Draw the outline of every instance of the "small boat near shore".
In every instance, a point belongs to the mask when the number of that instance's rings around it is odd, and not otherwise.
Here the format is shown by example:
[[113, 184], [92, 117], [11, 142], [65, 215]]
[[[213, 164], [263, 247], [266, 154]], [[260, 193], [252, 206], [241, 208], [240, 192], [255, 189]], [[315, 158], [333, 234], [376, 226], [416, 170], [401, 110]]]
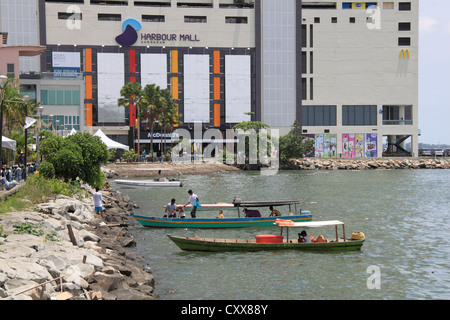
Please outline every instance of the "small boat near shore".
[[[208, 211], [213, 211], [216, 216], [219, 210], [227, 211], [237, 211], [237, 217], [215, 218], [202, 217], [192, 218], [185, 218], [151, 217], [132, 215], [143, 227], [162, 228], [208, 228], [212, 229], [217, 228], [237, 228], [259, 226], [257, 227], [273, 226], [277, 219], [283, 220], [288, 219], [297, 222], [308, 221], [312, 221], [312, 215], [310, 211], [300, 209], [297, 212], [297, 206], [300, 202], [296, 200], [264, 201], [257, 201], [243, 202], [238, 199], [234, 199], [232, 203], [226, 203], [204, 204], [197, 208], [198, 215]], [[289, 206], [289, 214], [282, 216], [262, 217], [258, 210], [247, 210], [246, 215], [239, 210], [243, 208], [268, 207], [270, 206]], [[187, 216], [191, 208], [191, 204], [185, 207]], [[242, 213], [245, 217], [240, 217]]]
[[120, 185], [122, 185], [132, 187], [182, 187], [182, 185], [181, 181], [174, 179], [160, 178], [162, 179], [146, 180], [114, 180], [114, 182]]
[[[227, 251], [263, 251], [296, 250], [305, 251], [322, 252], [349, 251], [360, 250], [365, 239], [364, 233], [354, 233], [350, 239], [346, 239], [344, 223], [336, 219], [331, 221], [325, 221], [303, 222], [297, 223], [290, 221], [280, 221], [276, 223], [281, 229], [281, 235], [258, 235], [253, 239], [228, 239], [206, 238], [201, 238], [197, 235], [194, 237], [184, 237], [167, 235], [181, 250], [186, 251], [226, 252]], [[323, 227], [325, 226], [335, 226], [336, 237], [332, 239], [324, 239], [320, 241], [314, 241], [310, 243], [299, 242], [298, 239], [289, 239], [289, 228], [308, 228]], [[338, 232], [338, 227], [340, 224], [343, 228], [343, 237], [339, 239]], [[286, 239], [283, 235], [283, 228], [286, 228]]]

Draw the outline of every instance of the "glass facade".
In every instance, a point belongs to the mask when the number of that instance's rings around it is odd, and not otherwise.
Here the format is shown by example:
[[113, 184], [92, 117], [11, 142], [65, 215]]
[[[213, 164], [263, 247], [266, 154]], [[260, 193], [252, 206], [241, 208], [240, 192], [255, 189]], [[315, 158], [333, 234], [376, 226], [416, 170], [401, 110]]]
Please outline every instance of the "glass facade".
[[263, 116], [264, 122], [270, 126], [291, 126], [296, 118], [296, 1], [292, 0], [264, 0], [262, 3], [262, 56], [263, 64], [262, 72]]

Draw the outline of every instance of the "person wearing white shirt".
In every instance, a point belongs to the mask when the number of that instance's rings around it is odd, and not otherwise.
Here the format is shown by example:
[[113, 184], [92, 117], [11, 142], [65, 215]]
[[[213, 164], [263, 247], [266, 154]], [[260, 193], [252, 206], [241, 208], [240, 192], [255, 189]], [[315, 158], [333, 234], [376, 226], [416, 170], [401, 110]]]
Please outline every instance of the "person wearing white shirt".
[[99, 189], [100, 188], [96, 187], [96, 192], [93, 193], [93, 197], [94, 203], [95, 211], [97, 214], [101, 214], [102, 217], [104, 217], [103, 215], [104, 211], [102, 207], [102, 202], [103, 200], [102, 195], [99, 191]]
[[190, 202], [191, 206], [191, 216], [192, 218], [196, 218], [196, 211], [197, 207], [193, 205], [197, 202], [198, 196], [195, 194], [194, 194], [192, 190], [189, 190], [188, 193], [190, 195], [189, 197], [189, 201], [182, 207], [186, 207]]

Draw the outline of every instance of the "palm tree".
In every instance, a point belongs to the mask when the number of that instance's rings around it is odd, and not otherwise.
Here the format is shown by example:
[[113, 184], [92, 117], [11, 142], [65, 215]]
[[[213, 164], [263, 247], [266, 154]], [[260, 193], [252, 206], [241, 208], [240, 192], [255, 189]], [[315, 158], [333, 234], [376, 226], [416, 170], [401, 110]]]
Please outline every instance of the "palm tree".
[[[12, 130], [18, 130], [24, 127], [25, 119], [25, 105], [23, 101], [23, 98], [18, 88], [14, 86], [5, 86], [4, 93], [4, 113], [5, 125], [4, 129], [7, 128], [7, 135], [11, 134]], [[37, 104], [29, 103], [28, 106], [28, 114], [34, 114]]]
[[151, 134], [150, 151], [151, 155], [151, 159], [153, 159], [153, 134], [154, 128], [160, 116], [160, 112], [162, 104], [161, 91], [160, 87], [155, 84], [149, 84], [144, 87], [139, 111], [139, 114], [143, 116], [141, 117], [146, 120], [146, 129], [150, 128]]
[[180, 120], [181, 115], [178, 114], [178, 106], [172, 96], [169, 89], [165, 89], [161, 91], [162, 103], [162, 107], [159, 124], [163, 131], [164, 135], [164, 139], [163, 154], [165, 154], [166, 150], [166, 133], [168, 129], [170, 133], [176, 125], [181, 125], [182, 123]]
[[[141, 84], [136, 82], [129, 82], [124, 85], [120, 91], [121, 98], [118, 99], [118, 105], [126, 108], [130, 108], [129, 113], [130, 111], [130, 120], [132, 117], [132, 112], [130, 107], [139, 103], [142, 98], [143, 93]], [[133, 142], [134, 140], [134, 133], [133, 135]]]
[[121, 98], [118, 99], [118, 105], [121, 106], [125, 107], [129, 107], [138, 103], [140, 100], [142, 96], [142, 87], [140, 83], [134, 82], [129, 82], [123, 86], [120, 92]]

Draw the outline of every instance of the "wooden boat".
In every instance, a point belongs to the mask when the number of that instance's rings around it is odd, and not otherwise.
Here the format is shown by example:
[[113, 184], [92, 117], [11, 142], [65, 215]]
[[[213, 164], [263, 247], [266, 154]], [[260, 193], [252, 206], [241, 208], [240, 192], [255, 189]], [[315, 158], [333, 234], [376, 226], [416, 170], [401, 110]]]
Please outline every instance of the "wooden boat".
[[[344, 223], [338, 220], [324, 221], [304, 222], [298, 223], [293, 222], [277, 223], [281, 228], [281, 235], [277, 236], [273, 235], [264, 235], [256, 236], [255, 239], [225, 239], [190, 237], [182, 237], [167, 235], [179, 248], [185, 251], [202, 251], [213, 252], [236, 251], [255, 251], [268, 250], [272, 251], [281, 250], [294, 250], [322, 252], [337, 251], [347, 251], [360, 250], [364, 241], [364, 236], [353, 239], [347, 239], [345, 236], [345, 230]], [[293, 227], [309, 228], [314, 227], [323, 227], [326, 226], [335, 226], [336, 234], [336, 238], [330, 239], [325, 239], [326, 242], [298, 243], [298, 239], [289, 239], [289, 229]], [[338, 233], [338, 225], [342, 225], [343, 229], [343, 238], [339, 238]], [[283, 237], [283, 228], [286, 228], [286, 238]]]
[[154, 180], [113, 180], [118, 184], [133, 187], [181, 187], [182, 183], [178, 180], [161, 179], [158, 179]]
[[296, 222], [311, 221], [312, 217], [310, 211], [305, 210], [298, 213], [294, 213], [285, 216], [271, 217], [263, 217], [259, 216], [251, 217], [247, 216], [241, 217], [240, 208], [255, 207], [282, 206], [288, 205], [290, 214], [293, 204], [295, 207], [294, 212], [298, 212], [296, 206], [300, 202], [296, 200], [287, 200], [289, 201], [241, 202], [226, 203], [204, 204], [197, 208], [197, 216], [204, 211], [214, 211], [215, 217], [219, 210], [232, 210], [237, 211], [237, 217], [213, 218], [202, 218], [204, 217], [190, 218], [189, 212], [191, 209], [191, 205], [185, 206], [186, 218], [149, 217], [132, 215], [143, 227], [176, 228], [237, 228], [259, 226], [273, 226], [277, 219], [288, 219]]

